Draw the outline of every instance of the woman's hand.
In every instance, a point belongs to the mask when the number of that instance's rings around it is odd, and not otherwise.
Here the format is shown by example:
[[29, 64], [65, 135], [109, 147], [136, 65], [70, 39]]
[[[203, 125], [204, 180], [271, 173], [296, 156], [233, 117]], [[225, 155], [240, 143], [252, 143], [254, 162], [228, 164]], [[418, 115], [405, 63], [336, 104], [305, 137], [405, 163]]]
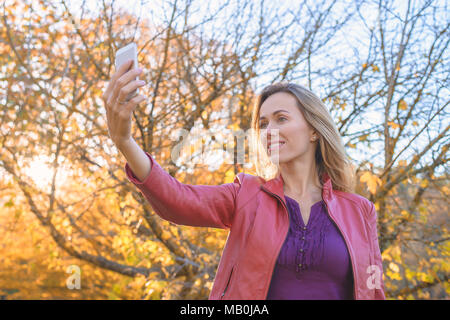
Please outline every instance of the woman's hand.
[[116, 146], [120, 146], [122, 144], [130, 141], [131, 137], [131, 116], [137, 105], [147, 98], [141, 95], [136, 95], [129, 100], [126, 100], [129, 94], [139, 87], [143, 86], [145, 82], [141, 80], [134, 80], [142, 71], [142, 69], [132, 69], [128, 70], [133, 62], [130, 60], [123, 64], [113, 75], [101, 99], [104, 101], [107, 114], [107, 120], [109, 136]]

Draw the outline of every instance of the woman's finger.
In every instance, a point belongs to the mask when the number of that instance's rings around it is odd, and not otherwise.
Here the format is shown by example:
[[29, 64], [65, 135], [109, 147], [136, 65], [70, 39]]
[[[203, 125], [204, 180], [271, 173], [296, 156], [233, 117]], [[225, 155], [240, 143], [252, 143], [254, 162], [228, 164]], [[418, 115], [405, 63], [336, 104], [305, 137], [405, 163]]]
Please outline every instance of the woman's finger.
[[146, 97], [141, 95], [137, 95], [128, 102], [125, 106], [126, 111], [128, 115], [132, 115], [131, 114], [134, 110], [138, 104], [146, 99]]
[[134, 91], [139, 87], [143, 87], [141, 86], [145, 85], [145, 81], [141, 80], [134, 80], [136, 81], [132, 81], [125, 86], [121, 88], [118, 97], [118, 102], [126, 101], [130, 93]]
[[[115, 83], [112, 96], [112, 101], [116, 101], [116, 100], [119, 95], [122, 88], [139, 75], [142, 71], [142, 69], [138, 68], [140, 69], [134, 69], [129, 71], [120, 77]], [[122, 99], [126, 99], [126, 96], [122, 97], [120, 101], [125, 101]]]
[[118, 78], [120, 78], [129, 68], [130, 67], [133, 60], [129, 60], [120, 66], [119, 68], [114, 74], [109, 82], [107, 87], [105, 91], [104, 92], [102, 97], [104, 101], [107, 101], [113, 89]]

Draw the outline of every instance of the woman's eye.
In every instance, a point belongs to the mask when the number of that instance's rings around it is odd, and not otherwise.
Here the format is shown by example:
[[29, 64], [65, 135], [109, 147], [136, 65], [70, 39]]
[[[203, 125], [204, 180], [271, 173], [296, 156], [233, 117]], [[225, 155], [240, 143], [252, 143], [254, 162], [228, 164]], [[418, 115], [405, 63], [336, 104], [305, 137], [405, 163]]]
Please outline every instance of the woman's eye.
[[[260, 124], [260, 128], [265, 128], [266, 124], [265, 122]], [[287, 118], [283, 117], [279, 117], [278, 120], [285, 119], [283, 120], [287, 120]]]

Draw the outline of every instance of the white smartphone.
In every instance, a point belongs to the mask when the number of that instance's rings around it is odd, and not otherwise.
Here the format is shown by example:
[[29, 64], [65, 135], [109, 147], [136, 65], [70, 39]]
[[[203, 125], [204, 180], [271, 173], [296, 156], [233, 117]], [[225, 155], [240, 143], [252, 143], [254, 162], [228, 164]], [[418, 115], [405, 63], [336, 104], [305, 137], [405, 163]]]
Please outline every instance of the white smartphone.
[[[123, 47], [116, 51], [115, 62], [115, 69], [118, 70], [122, 64], [128, 61], [128, 60], [132, 60], [134, 61], [131, 65], [129, 69], [127, 71], [131, 70], [132, 69], [138, 68], [137, 51], [137, 47], [135, 43], [131, 43]], [[133, 97], [139, 93], [138, 87], [136, 90], [132, 92], [128, 95], [127, 100], [129, 100]], [[137, 75], [136, 80], [140, 79]]]

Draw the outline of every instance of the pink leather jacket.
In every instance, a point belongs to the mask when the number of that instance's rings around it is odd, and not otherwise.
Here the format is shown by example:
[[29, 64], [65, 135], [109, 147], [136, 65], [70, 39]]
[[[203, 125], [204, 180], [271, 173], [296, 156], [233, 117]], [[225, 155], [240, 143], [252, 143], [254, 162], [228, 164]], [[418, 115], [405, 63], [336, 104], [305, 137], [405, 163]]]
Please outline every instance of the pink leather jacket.
[[[209, 299], [265, 300], [267, 295], [277, 257], [288, 233], [289, 219], [283, 189], [283, 180], [281, 176], [267, 181], [259, 177], [239, 172], [233, 182], [219, 185], [195, 185], [183, 184], [171, 176], [146, 152], [151, 162], [151, 172], [143, 181], [139, 181], [126, 162], [125, 169], [127, 178], [137, 186], [160, 217], [176, 224], [193, 226], [222, 228], [229, 229], [227, 241], [223, 251]], [[385, 299], [382, 262], [377, 235], [377, 215], [373, 203], [360, 195], [333, 190], [330, 178], [325, 174], [322, 196], [330, 216], [342, 234], [350, 254], [354, 283], [354, 299]]]

